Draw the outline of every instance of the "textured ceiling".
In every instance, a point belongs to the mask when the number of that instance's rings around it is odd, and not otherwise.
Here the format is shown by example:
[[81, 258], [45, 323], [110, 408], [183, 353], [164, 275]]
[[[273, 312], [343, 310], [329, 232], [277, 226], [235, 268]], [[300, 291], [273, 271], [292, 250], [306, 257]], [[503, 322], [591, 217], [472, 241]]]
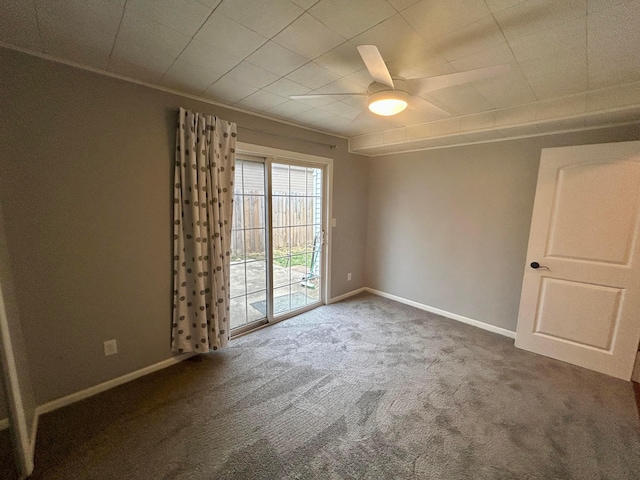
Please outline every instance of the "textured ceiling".
[[[150, 0], [1, 0], [0, 5], [0, 41], [8, 45], [168, 88], [308, 127], [350, 137], [352, 151], [371, 155], [459, 144], [640, 121], [640, 0]], [[377, 117], [366, 110], [366, 97], [330, 97], [290, 101], [287, 96], [319, 92], [364, 92], [372, 81], [355, 48], [362, 43], [377, 45], [393, 76], [409, 77], [438, 75], [507, 63], [511, 71], [497, 77], [434, 91], [414, 100], [407, 111], [390, 118]], [[445, 117], [433, 111], [423, 99], [450, 113]]]

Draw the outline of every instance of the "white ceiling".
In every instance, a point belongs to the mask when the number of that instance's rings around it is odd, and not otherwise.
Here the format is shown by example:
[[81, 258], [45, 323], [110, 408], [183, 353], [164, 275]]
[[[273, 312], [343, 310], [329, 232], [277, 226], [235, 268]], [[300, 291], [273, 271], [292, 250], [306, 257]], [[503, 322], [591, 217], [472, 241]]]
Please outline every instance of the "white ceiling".
[[[147, 0], [1, 0], [0, 5], [0, 42], [12, 46], [189, 94], [327, 132], [350, 137], [352, 151], [373, 155], [569, 130], [640, 121], [640, 0]], [[316, 92], [363, 92], [372, 81], [355, 48], [361, 44], [377, 44], [393, 76], [407, 77], [439, 75], [500, 64], [510, 64], [512, 70], [501, 76], [432, 92], [422, 97], [451, 114], [443, 119], [424, 102], [414, 101], [413, 109], [385, 119], [366, 112], [366, 97], [333, 97], [289, 101], [288, 95]]]

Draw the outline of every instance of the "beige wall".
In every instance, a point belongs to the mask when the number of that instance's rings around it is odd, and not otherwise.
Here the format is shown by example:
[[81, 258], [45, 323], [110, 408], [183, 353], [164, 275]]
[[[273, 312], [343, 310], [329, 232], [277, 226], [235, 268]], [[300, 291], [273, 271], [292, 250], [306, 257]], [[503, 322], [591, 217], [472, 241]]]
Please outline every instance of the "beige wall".
[[[336, 151], [321, 145], [257, 133], [239, 128], [239, 141], [334, 158], [333, 216], [337, 219], [332, 255], [332, 297], [363, 286], [367, 197], [367, 159], [347, 153], [346, 141], [178, 96], [9, 51], [0, 48], [0, 202], [4, 210], [9, 250], [14, 262], [14, 276], [37, 401], [43, 403], [169, 358], [171, 287], [171, 184], [175, 121], [178, 106], [214, 114], [245, 127], [337, 145]], [[118, 340], [119, 354], [104, 358], [101, 342], [114, 338]], [[347, 272], [353, 272], [353, 281], [346, 282]]]
[[640, 125], [631, 126], [413, 153], [374, 158], [370, 160], [368, 220], [367, 275], [365, 282], [370, 287], [433, 307], [511, 330], [515, 330], [541, 148], [640, 139]]

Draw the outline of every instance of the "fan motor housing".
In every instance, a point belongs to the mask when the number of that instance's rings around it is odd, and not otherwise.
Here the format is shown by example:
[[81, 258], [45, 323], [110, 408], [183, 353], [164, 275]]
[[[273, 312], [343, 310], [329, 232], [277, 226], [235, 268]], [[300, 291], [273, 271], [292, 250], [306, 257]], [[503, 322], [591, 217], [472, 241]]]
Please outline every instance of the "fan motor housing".
[[392, 98], [395, 100], [403, 101], [407, 104], [409, 96], [408, 93], [400, 90], [392, 90], [387, 88], [387, 90], [379, 91], [375, 93], [369, 94], [368, 100], [369, 104], [373, 103], [380, 100]]
[[401, 78], [396, 78], [392, 78], [395, 88], [392, 88], [385, 84], [374, 82], [369, 85], [367, 92], [370, 95], [380, 92], [385, 91], [391, 91], [393, 90], [408, 93], [405, 82], [405, 79]]

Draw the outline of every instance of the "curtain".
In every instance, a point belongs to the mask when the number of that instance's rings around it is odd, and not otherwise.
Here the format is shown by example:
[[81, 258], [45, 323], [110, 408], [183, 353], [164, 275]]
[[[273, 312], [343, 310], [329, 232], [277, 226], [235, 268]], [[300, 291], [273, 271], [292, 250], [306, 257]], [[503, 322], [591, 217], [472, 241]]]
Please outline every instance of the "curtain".
[[176, 139], [173, 229], [174, 290], [173, 297], [172, 350], [177, 353], [190, 352], [205, 352], [226, 347], [230, 337], [230, 254], [234, 173], [235, 167], [236, 124], [213, 117], [185, 110], [180, 108]]

